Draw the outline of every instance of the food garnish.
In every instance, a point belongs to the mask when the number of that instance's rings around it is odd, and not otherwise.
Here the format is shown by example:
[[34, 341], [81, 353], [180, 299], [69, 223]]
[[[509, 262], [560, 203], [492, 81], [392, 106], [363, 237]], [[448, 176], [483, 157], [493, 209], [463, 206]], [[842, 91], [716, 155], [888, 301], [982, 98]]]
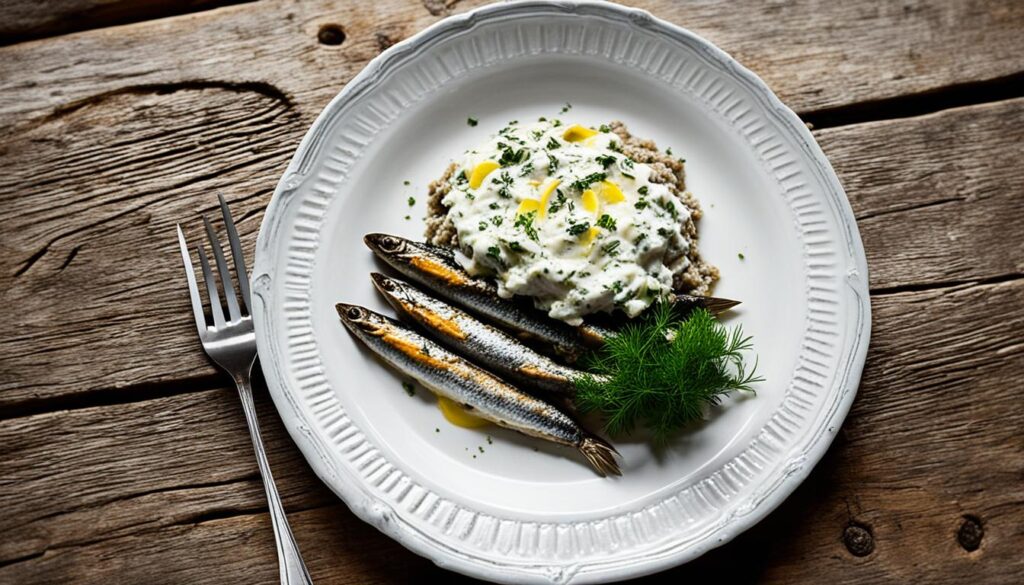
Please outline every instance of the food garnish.
[[683, 320], [677, 317], [668, 303], [656, 303], [639, 323], [632, 323], [608, 339], [603, 347], [587, 358], [588, 372], [576, 379], [576, 403], [581, 412], [598, 411], [604, 416], [606, 432], [612, 435], [630, 434], [639, 424], [651, 428], [655, 444], [665, 444], [673, 433], [704, 416], [708, 408], [719, 404], [723, 396], [733, 391], [754, 392], [752, 385], [764, 380], [755, 374], [756, 365], [747, 372], [743, 354], [752, 347], [751, 338], [744, 336], [740, 325], [731, 329], [718, 322], [708, 309], [698, 308]]

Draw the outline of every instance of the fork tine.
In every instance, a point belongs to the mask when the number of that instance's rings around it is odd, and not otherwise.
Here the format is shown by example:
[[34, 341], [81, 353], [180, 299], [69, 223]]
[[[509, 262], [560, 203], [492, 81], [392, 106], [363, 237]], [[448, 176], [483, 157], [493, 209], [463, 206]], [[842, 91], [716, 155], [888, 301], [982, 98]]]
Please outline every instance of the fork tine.
[[240, 239], [228, 207], [222, 195], [218, 194], [219, 201], [229, 238], [229, 242], [243, 303], [244, 303], [247, 313], [251, 313], [250, 289], [247, 272], [245, 266], [245, 257], [240, 245]]
[[195, 322], [201, 338], [205, 338], [207, 331], [207, 325], [201, 298], [199, 294], [194, 268], [192, 264], [185, 238], [179, 224], [177, 227], [177, 232], [181, 254], [185, 268], [189, 291]]
[[207, 217], [203, 215], [203, 219], [212, 250], [214, 255], [220, 276], [224, 294], [227, 302], [229, 315], [231, 321], [237, 321], [241, 316], [233, 283], [233, 279], [228, 269], [221, 245]]
[[205, 253], [201, 246], [197, 246], [197, 250], [209, 298], [215, 327], [221, 330], [225, 325], [225, 319], [219, 297], [215, 280], [211, 271], [210, 266]]

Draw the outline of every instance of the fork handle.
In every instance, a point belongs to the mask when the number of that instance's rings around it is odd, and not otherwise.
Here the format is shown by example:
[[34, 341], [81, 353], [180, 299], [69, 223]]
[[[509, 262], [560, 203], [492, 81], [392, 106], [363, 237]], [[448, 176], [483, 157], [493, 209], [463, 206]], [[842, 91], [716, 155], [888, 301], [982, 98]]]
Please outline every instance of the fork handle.
[[280, 571], [280, 580], [283, 585], [312, 585], [312, 581], [300, 553], [284, 511], [266, 456], [259, 429], [252, 393], [251, 381], [249, 375], [235, 377], [235, 381], [241, 399], [267, 498], [274, 531]]

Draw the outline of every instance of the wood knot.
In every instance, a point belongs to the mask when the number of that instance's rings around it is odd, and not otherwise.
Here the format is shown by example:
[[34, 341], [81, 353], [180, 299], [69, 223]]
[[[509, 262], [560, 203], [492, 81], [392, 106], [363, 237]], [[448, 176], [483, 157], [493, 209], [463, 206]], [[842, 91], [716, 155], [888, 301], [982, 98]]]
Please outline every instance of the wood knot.
[[957, 532], [957, 541], [963, 549], [969, 552], [973, 552], [979, 548], [984, 534], [984, 531], [980, 519], [974, 516], [967, 515], [963, 517], [963, 521]]
[[343, 28], [337, 24], [324, 24], [319, 29], [317, 37], [319, 42], [324, 45], [335, 46], [342, 44], [346, 38], [346, 35]]
[[859, 524], [851, 524], [845, 528], [843, 535], [843, 542], [850, 554], [859, 557], [863, 557], [872, 553], [875, 546], [873, 536], [868, 528]]

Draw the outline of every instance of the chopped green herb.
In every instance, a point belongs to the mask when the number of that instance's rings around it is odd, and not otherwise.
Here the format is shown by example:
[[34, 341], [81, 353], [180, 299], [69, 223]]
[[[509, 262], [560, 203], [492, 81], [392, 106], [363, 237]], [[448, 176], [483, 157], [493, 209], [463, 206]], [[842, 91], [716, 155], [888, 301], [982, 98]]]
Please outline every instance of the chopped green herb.
[[603, 133], [607, 133], [611, 131], [610, 127], [606, 124], [602, 124], [599, 128], [599, 131]]
[[602, 155], [595, 158], [596, 162], [600, 163], [606, 170], [610, 166], [616, 162], [617, 158], [611, 155]]
[[645, 185], [638, 188], [638, 193], [642, 195], [647, 195], [649, 191], [649, 187]]
[[479, 453], [483, 454], [485, 451], [482, 446], [478, 446]]
[[501, 166], [505, 167], [521, 163], [528, 157], [528, 152], [524, 149], [518, 149], [514, 150], [510, 147], [506, 145], [502, 150], [502, 154], [498, 161]]
[[553, 214], [560, 210], [566, 203], [566, 198], [564, 194], [561, 189], [556, 189], [556, 196], [554, 201], [549, 205], [548, 212], [549, 214]]
[[440, 431], [440, 429], [439, 428], [435, 428], [435, 433], [439, 433]]
[[560, 111], [561, 115], [566, 113], [573, 108], [571, 104], [567, 102], [562, 108]]
[[554, 137], [550, 137], [548, 142], [546, 146], [547, 149], [552, 150], [560, 148], [561, 144]]
[[537, 230], [533, 227], [533, 222], [537, 214], [536, 210], [531, 212], [524, 214], [518, 216], [514, 224], [514, 228], [521, 228], [529, 238], [535, 241], [539, 241]]
[[602, 181], [607, 178], [607, 174], [602, 172], [595, 172], [574, 182], [572, 187], [582, 192], [587, 189], [593, 183]]
[[614, 141], [610, 141], [608, 148], [613, 151], [621, 153], [621, 149], [618, 143], [619, 142], [612, 140]]
[[666, 149], [665, 154], [671, 156], [672, 154], [672, 148], [670, 147]]
[[478, 125], [478, 121], [476, 118], [470, 117], [468, 118], [467, 119], [467, 124], [471, 127], [475, 127]]
[[623, 289], [623, 285], [621, 281], [616, 280], [610, 285], [605, 285], [605, 290], [610, 290], [617, 294], [621, 293]]
[[478, 227], [480, 232], [481, 231], [485, 231], [488, 225], [489, 224], [485, 221], [480, 221]]
[[403, 180], [403, 185], [408, 186], [411, 184], [409, 180], [405, 180], [404, 182]]
[[415, 205], [416, 201], [414, 197], [410, 196], [407, 201], [408, 205], [411, 207]]
[[546, 153], [549, 161], [547, 170], [549, 175], [553, 175], [558, 168], [559, 164], [558, 159], [550, 154], [551, 153]]
[[409, 215], [407, 215], [405, 216], [404, 217], [405, 220], [410, 220], [411, 218], [411, 216]]
[[616, 256], [618, 253], [618, 249], [621, 243], [619, 240], [615, 240], [604, 245], [601, 248], [602, 251], [610, 256]]
[[497, 210], [499, 207], [499, 205], [495, 202], [491, 202], [488, 207], [493, 210]]
[[487, 437], [486, 435], [486, 440], [489, 445], [492, 444], [493, 444], [493, 442], [492, 438], [488, 435]]
[[596, 226], [604, 228], [610, 231], [614, 231], [616, 228], [616, 222], [610, 215], [606, 214], [602, 214], [598, 220]]
[[500, 265], [504, 266], [504, 263], [501, 257], [500, 249], [496, 246], [492, 246], [488, 248], [486, 255], [491, 258]]
[[509, 241], [507, 244], [512, 251], [519, 253], [526, 251], [518, 241]]
[[740, 260], [744, 260], [745, 258], [744, 254], [742, 253], [738, 253], [738, 257]]
[[527, 162], [522, 168], [520, 173], [520, 177], [525, 177], [530, 175], [533, 173], [534, 169], [532, 162]]
[[496, 227], [497, 227], [501, 226], [503, 222], [503, 218], [500, 216], [494, 216], [490, 218], [491, 223]]
[[508, 188], [513, 184], [513, 178], [506, 171], [502, 171], [498, 178], [492, 179], [492, 184], [502, 185], [497, 192], [499, 196], [506, 199], [511, 198], [511, 195]]
[[584, 223], [575, 224], [571, 225], [566, 231], [571, 235], [576, 236], [580, 235], [590, 229], [590, 225], [589, 222], [582, 222]]
[[543, 116], [542, 116], [538, 118], [538, 122], [546, 122], [547, 120], [547, 118]]

